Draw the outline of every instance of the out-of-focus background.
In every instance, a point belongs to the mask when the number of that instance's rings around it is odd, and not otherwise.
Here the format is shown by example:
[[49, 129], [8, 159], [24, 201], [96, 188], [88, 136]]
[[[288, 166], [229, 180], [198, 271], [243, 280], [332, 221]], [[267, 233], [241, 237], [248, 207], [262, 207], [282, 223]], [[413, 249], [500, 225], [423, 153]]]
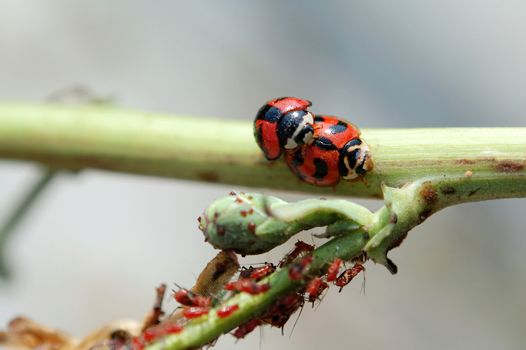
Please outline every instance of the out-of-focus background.
[[[364, 127], [526, 126], [526, 2], [509, 0], [391, 1], [200, 1], [80, 1], [3, 0], [0, 13], [0, 100], [38, 101], [57, 89], [81, 83], [104, 95], [114, 96], [118, 105], [145, 110], [251, 120], [261, 103], [274, 96], [293, 95], [314, 100], [313, 111], [340, 115]], [[109, 320], [120, 318], [141, 318], [153, 302], [154, 287], [162, 282], [191, 286], [198, 272], [216, 252], [204, 243], [195, 219], [212, 200], [240, 188], [86, 170], [78, 175], [63, 175], [51, 185], [17, 230], [8, 247], [13, 279], [0, 285], [0, 325], [20, 313], [81, 336]], [[280, 330], [265, 328], [262, 337], [258, 331], [234, 345], [233, 337], [222, 337], [214, 349], [390, 349], [524, 349], [526, 340], [526, 237], [522, 218], [526, 210], [525, 200], [505, 200], [465, 205], [444, 210], [413, 231], [401, 247], [390, 254], [399, 267], [399, 275], [391, 276], [383, 267], [367, 264], [366, 294], [361, 293], [359, 280], [339, 294], [333, 287], [316, 311], [307, 305], [291, 337], [291, 323], [282, 338]], [[38, 168], [30, 163], [0, 162], [0, 216], [5, 216], [21, 193], [38, 175]], [[251, 258], [255, 263], [278, 258], [288, 247], [277, 253]], [[280, 193], [286, 199], [299, 199], [303, 196]], [[380, 202], [360, 201], [376, 209]]]

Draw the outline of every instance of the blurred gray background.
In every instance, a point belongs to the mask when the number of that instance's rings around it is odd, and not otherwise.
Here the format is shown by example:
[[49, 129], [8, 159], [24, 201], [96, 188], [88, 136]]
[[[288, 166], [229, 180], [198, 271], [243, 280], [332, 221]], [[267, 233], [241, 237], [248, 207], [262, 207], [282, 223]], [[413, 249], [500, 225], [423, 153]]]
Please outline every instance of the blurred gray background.
[[[526, 3], [522, 1], [289, 1], [78, 1], [3, 1], [0, 10], [0, 100], [39, 101], [53, 91], [74, 84], [85, 84], [101, 94], [115, 96], [118, 105], [145, 110], [251, 120], [262, 102], [275, 96], [294, 95], [314, 100], [313, 110], [342, 116], [365, 127], [526, 126]], [[214, 199], [239, 188], [86, 170], [78, 176], [64, 175], [49, 188], [18, 229], [10, 244], [9, 256], [14, 275], [10, 283], [0, 285], [0, 325], [20, 313], [80, 336], [110, 320], [120, 318], [142, 318], [152, 303], [155, 286], [162, 282], [189, 285], [215, 251], [204, 243], [195, 218]], [[526, 236], [521, 217], [526, 211], [526, 200], [505, 200], [465, 205], [444, 210], [413, 231], [401, 247], [390, 254], [399, 267], [399, 275], [391, 276], [383, 267], [367, 264], [366, 296], [357, 281], [339, 295], [334, 287], [317, 310], [306, 307], [290, 340], [290, 323], [283, 338], [279, 330], [267, 328], [235, 344], [236, 349], [392, 349], [525, 349], [526, 339]], [[0, 216], [4, 216], [27, 185], [38, 176], [38, 168], [30, 163], [0, 162]], [[234, 349], [234, 339], [225, 335], [214, 349]], [[287, 247], [276, 253], [252, 258], [253, 263], [277, 258]], [[280, 193], [286, 199], [298, 199], [302, 196]], [[361, 201], [376, 209], [380, 202]]]

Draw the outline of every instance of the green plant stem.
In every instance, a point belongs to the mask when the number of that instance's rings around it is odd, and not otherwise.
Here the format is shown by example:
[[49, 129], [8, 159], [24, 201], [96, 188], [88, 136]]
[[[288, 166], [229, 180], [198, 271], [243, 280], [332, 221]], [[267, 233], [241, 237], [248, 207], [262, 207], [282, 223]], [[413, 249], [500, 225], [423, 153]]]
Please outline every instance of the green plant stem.
[[[471, 183], [477, 191], [468, 200], [518, 197], [517, 187], [524, 191], [526, 159], [526, 128], [454, 128], [432, 129], [363, 129], [362, 137], [370, 146], [375, 168], [363, 180], [355, 182], [342, 181], [337, 187], [322, 188], [303, 183], [293, 176], [282, 161], [267, 162], [253, 140], [251, 123], [133, 111], [104, 106], [65, 106], [45, 104], [0, 103], [0, 158], [37, 161], [51, 167], [77, 170], [89, 168], [229, 184], [239, 186], [261, 187], [305, 192], [380, 198], [382, 184], [395, 187], [426, 177], [434, 176], [455, 177], [463, 176], [466, 171], [472, 171]], [[493, 187], [498, 183], [507, 183], [496, 192]]]
[[6, 220], [0, 228], [0, 277], [8, 277], [9, 273], [6, 260], [6, 243], [8, 242], [8, 238], [13, 234], [18, 224], [40, 195], [56, 176], [57, 172], [58, 171], [49, 169], [44, 171], [40, 176], [35, 183], [31, 185], [27, 191], [9, 214]]

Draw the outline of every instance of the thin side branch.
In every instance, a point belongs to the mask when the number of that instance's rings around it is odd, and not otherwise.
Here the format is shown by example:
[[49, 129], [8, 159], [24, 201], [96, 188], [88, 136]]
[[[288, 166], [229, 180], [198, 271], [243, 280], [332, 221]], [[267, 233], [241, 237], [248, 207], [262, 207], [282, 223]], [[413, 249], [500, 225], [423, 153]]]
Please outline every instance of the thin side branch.
[[57, 171], [53, 170], [44, 170], [35, 183], [31, 185], [27, 191], [9, 214], [5, 222], [0, 227], [0, 278], [5, 278], [9, 276], [9, 271], [6, 259], [7, 242], [19, 223], [23, 218], [34, 203], [55, 177], [57, 175]]

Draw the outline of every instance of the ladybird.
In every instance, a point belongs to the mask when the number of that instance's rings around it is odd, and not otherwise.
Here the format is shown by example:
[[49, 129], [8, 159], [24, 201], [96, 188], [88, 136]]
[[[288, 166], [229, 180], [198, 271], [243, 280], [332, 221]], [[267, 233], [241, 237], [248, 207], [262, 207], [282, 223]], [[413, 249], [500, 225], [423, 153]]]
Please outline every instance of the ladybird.
[[317, 115], [314, 119], [314, 133], [311, 143], [287, 152], [285, 156], [286, 161], [292, 172], [302, 180], [308, 183], [320, 186], [334, 186], [340, 181], [340, 177], [349, 180], [354, 179], [371, 169], [368, 146], [360, 138], [360, 130], [352, 124], [333, 116]]
[[269, 101], [259, 109], [254, 122], [254, 135], [259, 146], [268, 160], [274, 160], [280, 157], [284, 149], [291, 150], [309, 143], [312, 139], [314, 131], [313, 129], [314, 115], [306, 109], [312, 105], [310, 101], [294, 97], [281, 97]]

